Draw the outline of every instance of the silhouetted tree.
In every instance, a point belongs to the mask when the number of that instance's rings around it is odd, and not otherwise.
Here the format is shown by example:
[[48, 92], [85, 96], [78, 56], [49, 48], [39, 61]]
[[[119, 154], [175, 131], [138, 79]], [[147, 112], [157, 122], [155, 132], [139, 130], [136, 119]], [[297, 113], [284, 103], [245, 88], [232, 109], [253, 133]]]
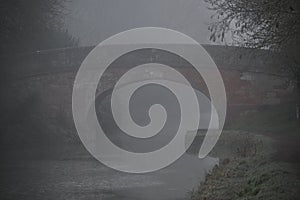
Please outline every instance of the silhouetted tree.
[[297, 0], [204, 0], [211, 4], [210, 9], [214, 10], [217, 13], [213, 17], [217, 18], [217, 21], [211, 24], [209, 28], [212, 34], [210, 39], [214, 41], [219, 40], [223, 41], [226, 34], [230, 33], [234, 44], [241, 45], [246, 47], [259, 48], [265, 47], [270, 48], [276, 48], [281, 47], [290, 41], [294, 41], [300, 37], [299, 31], [300, 13], [300, 2]]
[[70, 36], [63, 26], [63, 17], [66, 12], [65, 5], [67, 0], [32, 0], [28, 1], [22, 0], [0, 0], [0, 23], [1, 53], [20, 52], [29, 51], [52, 48], [56, 48], [77, 45], [77, 40]]
[[300, 0], [203, 0], [211, 5], [208, 7], [216, 13], [211, 17], [216, 20], [210, 24], [209, 29], [211, 32], [210, 40], [224, 42], [224, 40], [230, 40], [231, 44], [251, 48], [263, 48], [277, 51], [279, 53], [288, 61], [285, 68], [293, 77], [296, 82], [297, 88], [300, 94], [300, 46]]

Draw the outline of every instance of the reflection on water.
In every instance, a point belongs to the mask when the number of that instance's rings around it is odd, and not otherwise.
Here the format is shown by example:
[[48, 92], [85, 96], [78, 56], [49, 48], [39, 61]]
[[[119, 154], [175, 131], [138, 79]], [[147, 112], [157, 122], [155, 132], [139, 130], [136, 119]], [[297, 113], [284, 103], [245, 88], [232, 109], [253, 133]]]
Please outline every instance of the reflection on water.
[[138, 175], [118, 172], [108, 168], [92, 158], [88, 159], [74, 160], [53, 161], [48, 160], [15, 162], [7, 163], [1, 163], [0, 186], [0, 199], [26, 199], [30, 200], [39, 199], [72, 199], [76, 200], [91, 199], [115, 200], [120, 199], [128, 200], [143, 199], [147, 200], [154, 199], [162, 200], [175, 199], [187, 199], [188, 192], [199, 185], [200, 181], [204, 179], [205, 174], [218, 162], [218, 159], [208, 157], [202, 160], [193, 155], [185, 154], [183, 157], [170, 166], [159, 171], [151, 173]]
[[[16, 199], [33, 200], [48, 199], [63, 200], [67, 199], [78, 200], [94, 199], [109, 200], [148, 200], [152, 199], [161, 200], [188, 199], [188, 192], [197, 187], [206, 174], [218, 163], [218, 159], [209, 157], [201, 160], [197, 157], [201, 142], [198, 141], [191, 146], [190, 150], [195, 150], [194, 154], [185, 154], [178, 160], [170, 166], [156, 172], [144, 174], [131, 174], [119, 172], [106, 167], [102, 164], [92, 158], [83, 158], [79, 156], [71, 157], [67, 160], [43, 160], [27, 161], [1, 162], [0, 167], [0, 199]], [[134, 115], [137, 122], [141, 124], [149, 123], [148, 109], [141, 109], [144, 107], [148, 107], [153, 104], [152, 99], [159, 99], [155, 102], [166, 106], [168, 113], [168, 120], [161, 133], [145, 141], [129, 137], [121, 133], [120, 129], [114, 124], [112, 114], [108, 112], [110, 103], [106, 97], [102, 99], [97, 99], [96, 105], [98, 114], [102, 115], [103, 120], [100, 122], [109, 134], [107, 136], [115, 143], [121, 147], [136, 152], [160, 148], [168, 143], [175, 132], [174, 125], [180, 122], [180, 113], [176, 101], [172, 100], [173, 95], [167, 96], [163, 96], [164, 91], [156, 92], [148, 93], [149, 97], [145, 98], [145, 94], [136, 97], [134, 104], [136, 108]], [[210, 115], [210, 103], [206, 107]], [[152, 98], [155, 95], [162, 98]], [[204, 112], [202, 119], [206, 116]]]

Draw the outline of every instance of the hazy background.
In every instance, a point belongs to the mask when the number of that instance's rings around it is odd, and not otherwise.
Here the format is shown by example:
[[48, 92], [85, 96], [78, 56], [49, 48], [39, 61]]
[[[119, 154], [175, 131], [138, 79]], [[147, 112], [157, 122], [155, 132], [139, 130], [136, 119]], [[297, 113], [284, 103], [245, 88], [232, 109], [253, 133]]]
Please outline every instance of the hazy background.
[[180, 31], [192, 37], [200, 43], [203, 44], [212, 44], [209, 40], [210, 32], [209, 33], [207, 24], [211, 21], [212, 12], [207, 8], [208, 4], [204, 3], [203, 0], [119, 0], [73, 0], [68, 4], [69, 13], [65, 21], [70, 34], [78, 37], [80, 46], [95, 45], [109, 37], [122, 31], [134, 28], [151, 26], [168, 28]]

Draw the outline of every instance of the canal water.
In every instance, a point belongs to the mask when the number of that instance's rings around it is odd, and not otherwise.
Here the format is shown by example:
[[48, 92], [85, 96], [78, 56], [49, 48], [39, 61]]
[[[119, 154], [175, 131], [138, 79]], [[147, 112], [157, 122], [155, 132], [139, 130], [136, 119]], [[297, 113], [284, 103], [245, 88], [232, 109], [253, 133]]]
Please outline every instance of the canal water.
[[1, 199], [22, 199], [27, 200], [44, 199], [67, 200], [65, 199], [80, 200], [92, 199], [103, 200], [164, 200], [180, 200], [189, 199], [189, 192], [198, 187], [201, 181], [203, 181], [206, 175], [218, 161], [218, 159], [209, 157], [201, 160], [195, 155], [186, 154], [170, 166], [161, 170], [152, 173], [142, 174], [131, 174], [118, 172], [107, 167], [92, 158], [72, 160], [44, 160], [11, 162], [9, 163], [1, 163], [0, 168], [0, 189]]
[[[0, 163], [0, 199], [10, 200], [45, 200], [49, 199], [62, 200], [157, 200], [182, 200], [189, 199], [189, 192], [199, 187], [200, 182], [204, 180], [205, 176], [218, 162], [218, 158], [207, 157], [201, 160], [197, 157], [200, 141], [197, 147], [192, 147], [196, 150], [194, 154], [190, 153], [185, 153], [181, 158], [171, 165], [158, 171], [144, 174], [129, 174], [116, 171], [105, 166], [91, 156], [71, 156], [66, 159], [47, 159], [15, 161], [6, 161]], [[103, 98], [97, 106], [97, 112], [98, 118], [103, 119], [100, 123], [104, 130], [109, 133], [108, 138], [117, 145], [130, 151], [137, 152], [148, 152], [166, 145], [174, 136], [172, 135], [178, 127], [173, 125], [180, 123], [180, 111], [178, 111], [178, 102], [174, 100], [172, 94], [168, 96], [163, 96], [166, 92], [164, 88], [158, 88], [157, 92], [137, 93], [133, 102], [135, 109], [132, 116], [136, 123], [143, 125], [149, 123], [149, 115], [147, 115], [150, 106], [153, 105], [152, 99], [157, 99], [155, 103], [164, 105], [168, 113], [168, 119], [162, 133], [150, 138], [148, 142], [141, 139], [135, 139], [122, 134], [120, 130], [113, 121], [113, 117], [109, 107], [110, 103]], [[208, 102], [206, 108], [211, 108]], [[122, 98], [119, 103], [122, 104]], [[156, 86], [152, 87], [157, 90]]]

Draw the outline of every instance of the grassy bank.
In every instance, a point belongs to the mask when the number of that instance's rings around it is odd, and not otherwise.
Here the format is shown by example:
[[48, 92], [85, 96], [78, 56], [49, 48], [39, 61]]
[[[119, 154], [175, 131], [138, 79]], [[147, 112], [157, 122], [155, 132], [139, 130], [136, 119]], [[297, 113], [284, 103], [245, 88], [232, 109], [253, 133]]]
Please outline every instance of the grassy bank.
[[228, 125], [226, 129], [232, 129], [223, 132], [219, 141], [211, 155], [213, 156], [220, 157], [221, 161], [219, 166], [215, 167], [212, 172], [201, 185], [198, 190], [191, 192], [191, 199], [196, 200], [230, 200], [234, 199], [241, 200], [255, 200], [259, 199], [274, 200], [296, 200], [300, 198], [299, 192], [300, 182], [298, 169], [299, 169], [299, 123], [293, 117], [292, 107], [274, 107], [270, 108], [263, 108], [263, 110], [256, 110], [244, 113], [233, 123]]

